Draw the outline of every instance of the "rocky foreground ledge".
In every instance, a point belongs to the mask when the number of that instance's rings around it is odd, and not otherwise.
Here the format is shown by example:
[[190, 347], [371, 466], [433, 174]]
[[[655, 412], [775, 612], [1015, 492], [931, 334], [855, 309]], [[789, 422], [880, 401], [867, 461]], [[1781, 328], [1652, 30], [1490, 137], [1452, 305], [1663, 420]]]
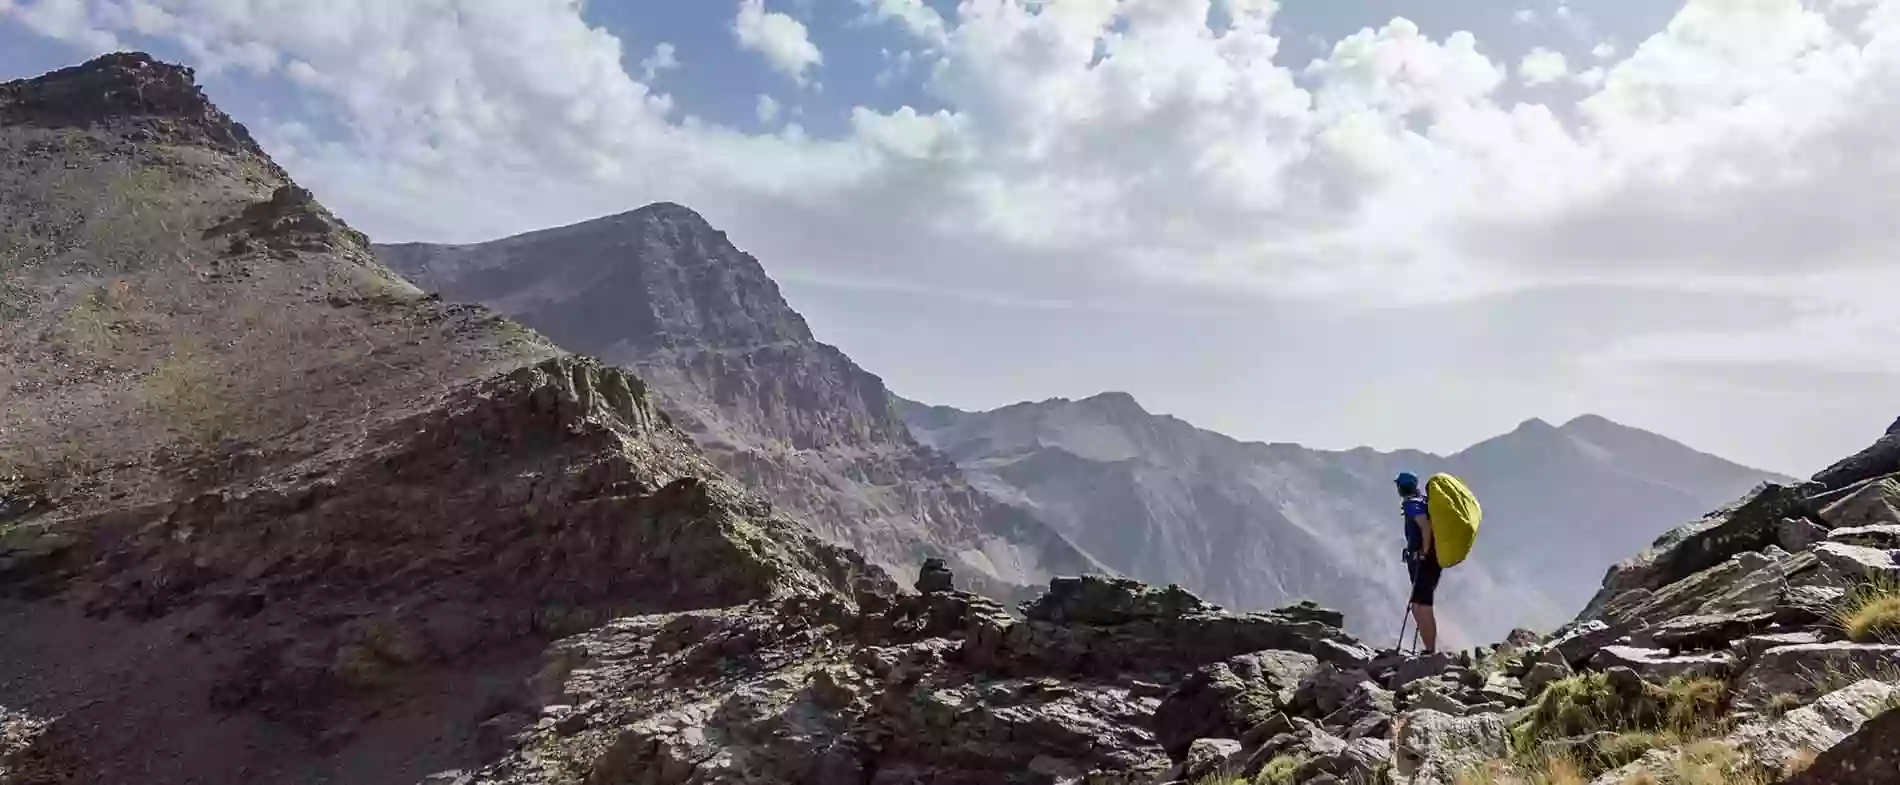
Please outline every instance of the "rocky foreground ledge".
[[857, 599], [859, 610], [820, 599], [799, 598], [714, 610], [624, 618], [555, 646], [528, 705], [491, 721], [501, 747], [513, 746], [500, 761], [478, 772], [440, 774], [431, 783], [716, 782], [852, 783], [1155, 782], [1175, 768], [1193, 735], [1159, 728], [1156, 717], [1223, 710], [1207, 690], [1178, 692], [1171, 687], [1205, 666], [1267, 650], [1274, 669], [1250, 671], [1291, 693], [1299, 678], [1321, 667], [1364, 669], [1374, 653], [1339, 630], [1340, 615], [1306, 605], [1251, 615], [1228, 613], [1180, 589], [1092, 577], [1055, 579], [1045, 595], [1023, 606], [1020, 619], [981, 595], [951, 590], [941, 563], [931, 563], [919, 583], [931, 591]]
[[497, 761], [476, 771], [440, 772], [430, 785], [593, 783], [1089, 783], [1497, 785], [1545, 783], [1739, 785], [1900, 782], [1892, 751], [1900, 747], [1900, 592], [1900, 440], [1892, 435], [1803, 487], [1770, 486], [1660, 538], [1652, 549], [1609, 571], [1604, 591], [1578, 619], [1548, 637], [1521, 631], [1500, 645], [1419, 658], [1376, 652], [1340, 631], [1341, 614], [1307, 604], [1252, 614], [1226, 612], [1181, 590], [1092, 577], [1060, 579], [1017, 612], [958, 590], [942, 564], [926, 564], [916, 593], [859, 596], [851, 603], [796, 597], [721, 609], [623, 618], [557, 644], [521, 704], [488, 721]]

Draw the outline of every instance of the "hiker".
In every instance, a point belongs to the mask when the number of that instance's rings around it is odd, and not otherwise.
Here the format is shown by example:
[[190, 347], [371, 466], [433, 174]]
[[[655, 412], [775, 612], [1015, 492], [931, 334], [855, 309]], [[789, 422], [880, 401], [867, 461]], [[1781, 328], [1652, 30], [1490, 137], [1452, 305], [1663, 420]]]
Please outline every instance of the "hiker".
[[1434, 595], [1443, 570], [1434, 548], [1434, 538], [1426, 498], [1419, 485], [1418, 476], [1406, 470], [1395, 478], [1396, 489], [1401, 498], [1406, 544], [1404, 555], [1412, 583], [1409, 606], [1426, 654], [1435, 653], [1437, 631], [1433, 607]]

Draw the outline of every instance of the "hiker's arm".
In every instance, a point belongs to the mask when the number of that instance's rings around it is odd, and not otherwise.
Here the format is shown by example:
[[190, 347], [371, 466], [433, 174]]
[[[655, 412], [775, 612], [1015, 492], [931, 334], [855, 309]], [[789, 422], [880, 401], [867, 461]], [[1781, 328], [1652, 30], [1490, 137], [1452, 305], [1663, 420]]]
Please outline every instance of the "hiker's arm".
[[1434, 538], [1430, 521], [1428, 515], [1416, 515], [1413, 519], [1420, 529], [1421, 535], [1421, 546], [1420, 555], [1429, 555], [1433, 553]]

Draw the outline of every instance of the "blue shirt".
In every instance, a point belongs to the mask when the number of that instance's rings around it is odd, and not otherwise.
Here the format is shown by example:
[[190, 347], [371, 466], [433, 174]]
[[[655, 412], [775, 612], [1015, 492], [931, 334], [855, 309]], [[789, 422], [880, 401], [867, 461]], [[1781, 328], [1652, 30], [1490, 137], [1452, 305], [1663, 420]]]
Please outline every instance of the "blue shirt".
[[1404, 519], [1405, 535], [1408, 549], [1415, 553], [1421, 550], [1423, 546], [1423, 538], [1422, 533], [1415, 519], [1428, 517], [1427, 506], [1424, 496], [1418, 495], [1405, 497], [1402, 503], [1402, 512]]

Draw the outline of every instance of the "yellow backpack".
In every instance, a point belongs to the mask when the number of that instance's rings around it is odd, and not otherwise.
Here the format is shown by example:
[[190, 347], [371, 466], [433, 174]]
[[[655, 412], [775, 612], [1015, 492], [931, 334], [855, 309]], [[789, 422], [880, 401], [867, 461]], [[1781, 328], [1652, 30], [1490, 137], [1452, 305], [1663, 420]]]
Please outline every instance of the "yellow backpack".
[[1428, 512], [1433, 532], [1433, 549], [1440, 567], [1452, 567], [1466, 559], [1477, 536], [1482, 514], [1479, 502], [1464, 483], [1452, 475], [1441, 473], [1429, 477], [1424, 488]]

